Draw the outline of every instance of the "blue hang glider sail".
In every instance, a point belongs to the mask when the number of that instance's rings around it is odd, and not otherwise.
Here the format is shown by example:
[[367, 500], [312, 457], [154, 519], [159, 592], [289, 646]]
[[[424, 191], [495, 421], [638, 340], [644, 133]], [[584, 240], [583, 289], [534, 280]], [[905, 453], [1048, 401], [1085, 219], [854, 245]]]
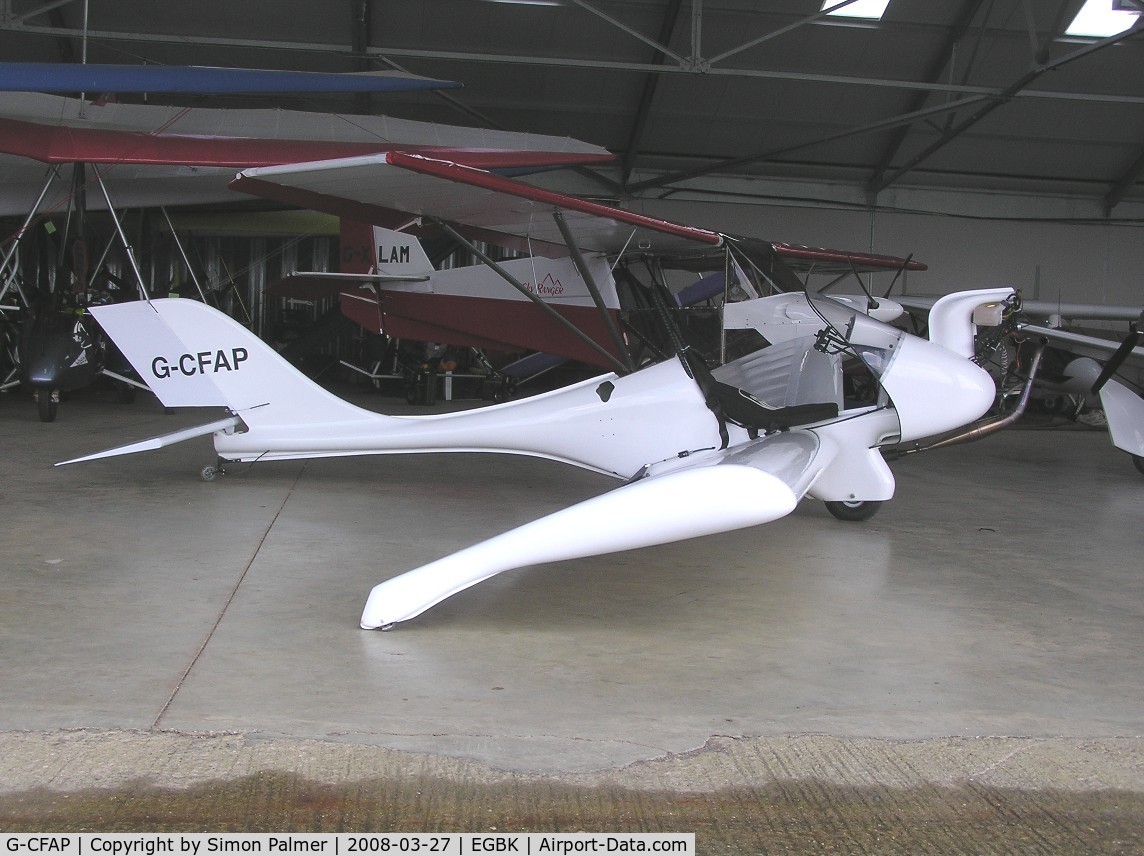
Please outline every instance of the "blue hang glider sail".
[[334, 73], [197, 66], [130, 65], [23, 62], [0, 62], [0, 91], [104, 93], [118, 92], [221, 94], [351, 92], [398, 92], [460, 88], [460, 83], [395, 72]]

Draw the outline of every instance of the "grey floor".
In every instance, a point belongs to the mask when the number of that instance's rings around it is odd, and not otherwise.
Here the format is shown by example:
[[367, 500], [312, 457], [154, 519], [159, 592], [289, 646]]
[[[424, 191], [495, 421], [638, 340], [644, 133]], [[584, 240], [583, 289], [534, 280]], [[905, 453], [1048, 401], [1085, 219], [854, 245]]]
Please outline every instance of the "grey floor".
[[[899, 495], [866, 524], [840, 523], [813, 501], [770, 526], [657, 548], [512, 572], [476, 586], [390, 633], [361, 631], [357, 622], [367, 592], [377, 582], [513, 526], [615, 486], [609, 479], [550, 462], [501, 456], [421, 455], [264, 464], [205, 484], [197, 472], [214, 458], [207, 439], [124, 459], [53, 469], [52, 462], [213, 418], [163, 412], [149, 397], [127, 407], [90, 392], [62, 405], [57, 423], [41, 424], [26, 399], [0, 398], [0, 435], [6, 460], [0, 490], [0, 732], [97, 729], [248, 734], [362, 743], [465, 759], [508, 770], [560, 773], [605, 769], [701, 747], [714, 737], [804, 735], [905, 740], [988, 735], [1087, 739], [1140, 736], [1144, 726], [1144, 478], [1100, 431], [1013, 430], [974, 444], [893, 462]], [[397, 411], [396, 400], [362, 392], [359, 404]]]

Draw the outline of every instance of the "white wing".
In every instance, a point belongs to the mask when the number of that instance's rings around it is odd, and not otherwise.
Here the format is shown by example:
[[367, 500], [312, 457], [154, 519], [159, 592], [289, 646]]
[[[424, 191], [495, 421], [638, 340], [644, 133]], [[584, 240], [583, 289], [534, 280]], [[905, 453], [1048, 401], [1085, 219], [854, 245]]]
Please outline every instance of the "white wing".
[[364, 629], [385, 628], [397, 622], [411, 619], [444, 599], [501, 572], [530, 565], [596, 555], [666, 543], [748, 527], [779, 519], [792, 511], [822, 468], [833, 459], [834, 445], [808, 432], [792, 431], [766, 437], [727, 452], [700, 458], [701, 463], [630, 483], [615, 490], [554, 513], [379, 584], [371, 591], [360, 621]]

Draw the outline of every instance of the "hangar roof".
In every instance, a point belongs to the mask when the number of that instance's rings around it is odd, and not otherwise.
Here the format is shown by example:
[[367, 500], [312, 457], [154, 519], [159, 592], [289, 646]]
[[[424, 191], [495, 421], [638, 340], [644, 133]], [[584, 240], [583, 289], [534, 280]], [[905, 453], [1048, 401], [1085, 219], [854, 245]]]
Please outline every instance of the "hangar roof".
[[[881, 20], [827, 16], [819, 0], [408, 0], [195, 0], [149, 0], [145, 8], [112, 0], [4, 0], [0, 5], [0, 57], [13, 61], [177, 64], [324, 71], [399, 70], [463, 83], [463, 90], [373, 95], [150, 97], [148, 102], [380, 113], [407, 119], [572, 137], [610, 149], [618, 161], [588, 174], [601, 197], [669, 197], [684, 191], [749, 196], [764, 184], [773, 198], [777, 181], [797, 195], [800, 181], [831, 185], [871, 201], [899, 187], [1061, 195], [1089, 200], [1114, 219], [1123, 203], [1144, 203], [1144, 15], [1127, 31], [1104, 39], [1064, 35], [1085, 0], [891, 0]], [[1136, 14], [1143, 0], [1102, 0]]]

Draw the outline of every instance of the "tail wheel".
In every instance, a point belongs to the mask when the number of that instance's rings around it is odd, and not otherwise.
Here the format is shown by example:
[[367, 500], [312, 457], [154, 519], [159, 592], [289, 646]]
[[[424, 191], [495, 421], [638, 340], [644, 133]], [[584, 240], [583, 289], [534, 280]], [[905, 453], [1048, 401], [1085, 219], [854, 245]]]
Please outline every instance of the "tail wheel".
[[848, 521], [861, 521], [871, 518], [881, 507], [883, 501], [826, 501], [825, 506], [832, 515], [838, 519]]

